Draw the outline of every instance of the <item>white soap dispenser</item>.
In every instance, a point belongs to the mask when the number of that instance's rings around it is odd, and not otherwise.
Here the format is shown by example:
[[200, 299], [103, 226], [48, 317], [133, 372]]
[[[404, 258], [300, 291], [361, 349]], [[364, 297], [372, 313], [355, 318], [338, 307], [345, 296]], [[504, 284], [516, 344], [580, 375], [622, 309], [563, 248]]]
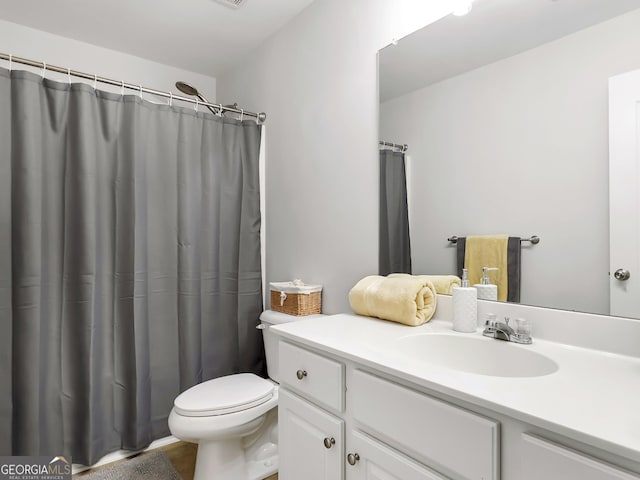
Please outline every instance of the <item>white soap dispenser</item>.
[[460, 287], [454, 286], [452, 290], [453, 316], [453, 330], [460, 332], [468, 333], [475, 332], [477, 327], [477, 292], [476, 288], [470, 286], [467, 269], [463, 269], [462, 281]]
[[489, 274], [490, 271], [497, 271], [499, 268], [482, 267], [482, 274], [481, 283], [473, 285], [477, 290], [477, 298], [481, 300], [489, 300], [498, 301], [498, 286], [490, 283]]

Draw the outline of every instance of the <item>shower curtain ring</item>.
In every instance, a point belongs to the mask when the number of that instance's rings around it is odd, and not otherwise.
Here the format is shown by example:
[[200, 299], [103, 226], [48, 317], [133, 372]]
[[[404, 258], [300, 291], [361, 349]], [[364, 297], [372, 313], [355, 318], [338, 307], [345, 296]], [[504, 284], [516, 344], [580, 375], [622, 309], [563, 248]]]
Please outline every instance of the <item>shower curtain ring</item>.
[[172, 107], [172, 104], [173, 96], [172, 92], [169, 92], [170, 96], [169, 101], [169, 106]]
[[69, 67], [68, 70], [68, 83], [70, 86], [72, 82], [71, 79], [71, 71]]
[[124, 81], [121, 81], [121, 97], [124, 97], [125, 88], [125, 84]]
[[143, 99], [143, 92], [142, 87], [143, 86], [139, 85], [139, 97], [142, 101]]
[[12, 69], [12, 54], [10, 54], [9, 57], [9, 70], [11, 73]]
[[42, 77], [43, 79], [45, 78], [46, 70], [46, 62], [43, 61], [42, 73]]
[[244, 109], [241, 109], [241, 114], [240, 121], [242, 122], [244, 118]]
[[223, 117], [223, 106], [221, 102], [219, 105], [218, 115], [221, 117]]
[[94, 74], [94, 79], [93, 86], [94, 90], [97, 90], [97, 74]]
[[196, 99], [194, 109], [195, 112], [198, 113], [199, 100], [196, 96]]

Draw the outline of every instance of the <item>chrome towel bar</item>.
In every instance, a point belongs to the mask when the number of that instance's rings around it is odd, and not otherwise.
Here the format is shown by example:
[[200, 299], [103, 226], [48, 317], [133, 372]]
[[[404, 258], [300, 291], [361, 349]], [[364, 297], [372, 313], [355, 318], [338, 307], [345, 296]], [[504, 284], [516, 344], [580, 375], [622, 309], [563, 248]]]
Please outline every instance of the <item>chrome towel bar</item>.
[[[529, 238], [521, 238], [521, 243], [524, 242], [529, 242], [533, 245], [537, 245], [540, 241], [540, 237], [536, 235], [534, 235]], [[452, 236], [447, 239], [450, 243], [455, 244], [457, 243], [459, 237], [455, 236]]]

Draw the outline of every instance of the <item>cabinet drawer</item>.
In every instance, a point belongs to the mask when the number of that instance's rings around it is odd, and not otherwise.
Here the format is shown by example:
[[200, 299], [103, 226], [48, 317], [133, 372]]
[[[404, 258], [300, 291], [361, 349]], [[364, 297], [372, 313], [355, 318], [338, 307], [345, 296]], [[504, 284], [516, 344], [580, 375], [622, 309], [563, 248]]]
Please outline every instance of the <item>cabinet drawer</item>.
[[499, 480], [499, 427], [498, 423], [418, 392], [356, 369], [349, 390], [349, 404], [355, 420], [360, 423], [362, 429], [396, 447], [402, 452], [453, 478]]
[[339, 362], [332, 360], [281, 340], [279, 346], [279, 370], [282, 383], [288, 386], [293, 390], [321, 405], [339, 412], [344, 411], [344, 365]]
[[550, 480], [640, 480], [640, 477], [616, 468], [588, 456], [528, 434], [523, 434], [522, 465], [523, 480], [537, 480], [541, 479]]

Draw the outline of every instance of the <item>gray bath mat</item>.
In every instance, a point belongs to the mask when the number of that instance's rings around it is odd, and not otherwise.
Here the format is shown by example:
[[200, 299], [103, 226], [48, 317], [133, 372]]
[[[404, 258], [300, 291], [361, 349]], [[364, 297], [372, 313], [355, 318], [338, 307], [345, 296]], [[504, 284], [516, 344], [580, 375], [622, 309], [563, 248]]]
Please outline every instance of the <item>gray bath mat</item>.
[[82, 480], [183, 480], [167, 457], [163, 452], [149, 452], [137, 456], [133, 458], [122, 461], [111, 467], [103, 467], [95, 472], [77, 477]]

